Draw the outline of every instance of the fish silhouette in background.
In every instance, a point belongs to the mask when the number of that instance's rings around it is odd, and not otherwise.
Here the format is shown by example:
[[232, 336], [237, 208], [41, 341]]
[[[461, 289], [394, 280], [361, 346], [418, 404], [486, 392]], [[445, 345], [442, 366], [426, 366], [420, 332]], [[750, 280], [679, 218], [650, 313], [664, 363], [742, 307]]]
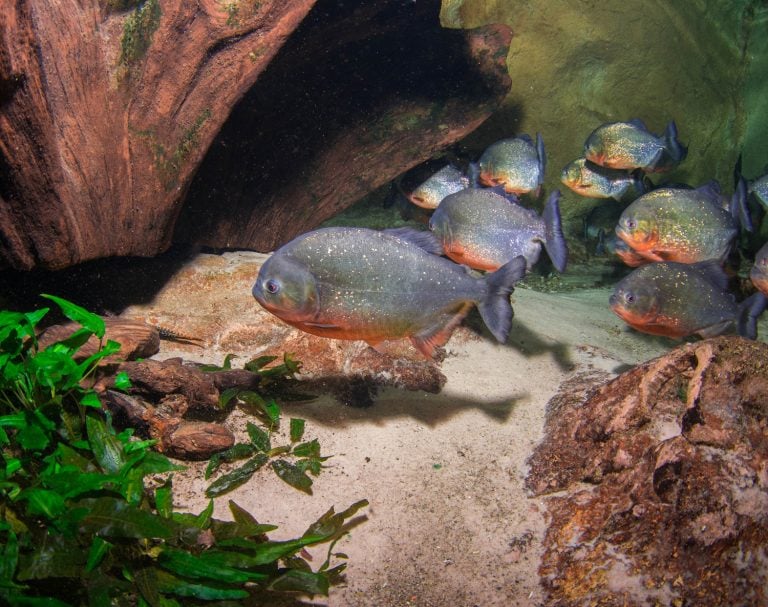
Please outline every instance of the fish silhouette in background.
[[518, 195], [532, 193], [536, 197], [540, 196], [546, 165], [546, 154], [543, 140], [540, 134], [537, 134], [535, 144], [529, 135], [524, 135], [495, 142], [486, 149], [480, 157], [477, 163], [477, 172], [480, 183], [488, 187], [502, 186], [507, 193]]
[[600, 199], [612, 198], [617, 201], [622, 202], [633, 200], [647, 191], [648, 188], [639, 170], [631, 172], [625, 170], [611, 169], [597, 165], [583, 158], [579, 158], [566, 165], [561, 173], [561, 182], [573, 191], [581, 196]]
[[659, 136], [650, 132], [641, 120], [635, 119], [625, 122], [615, 122], [603, 124], [595, 129], [586, 140], [584, 148], [584, 157], [593, 163], [608, 168], [630, 170], [640, 169], [648, 173], [665, 172], [677, 166], [687, 156], [687, 148], [680, 143], [676, 126], [673, 120], [669, 122], [663, 135]]
[[568, 247], [562, 230], [559, 206], [560, 192], [556, 191], [549, 196], [541, 217], [533, 210], [516, 203], [514, 197], [508, 198], [493, 189], [467, 189], [445, 198], [430, 218], [430, 228], [437, 237], [447, 256], [457, 262], [479, 270], [495, 270], [521, 254], [526, 260], [528, 269], [537, 263], [543, 245], [546, 250], [556, 270], [563, 273], [567, 265]]

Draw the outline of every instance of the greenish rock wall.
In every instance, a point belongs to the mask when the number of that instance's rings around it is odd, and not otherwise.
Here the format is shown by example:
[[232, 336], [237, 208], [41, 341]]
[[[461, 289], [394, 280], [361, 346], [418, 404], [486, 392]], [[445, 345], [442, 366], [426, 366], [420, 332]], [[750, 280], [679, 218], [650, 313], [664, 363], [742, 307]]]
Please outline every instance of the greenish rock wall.
[[561, 167], [583, 154], [583, 142], [592, 130], [603, 122], [642, 118], [652, 131], [661, 133], [670, 119], [676, 120], [682, 141], [689, 146], [688, 159], [665, 179], [697, 185], [715, 178], [730, 192], [734, 165], [740, 151], [745, 148], [745, 171], [758, 172], [768, 161], [766, 130], [768, 49], [766, 39], [765, 3], [752, 0], [630, 0], [623, 2], [598, 2], [594, 0], [442, 0], [441, 21], [444, 27], [468, 28], [496, 22], [510, 25], [514, 35], [507, 60], [513, 86], [504, 106], [464, 142], [470, 152], [479, 152], [492, 141], [515, 134], [542, 132], [548, 152], [547, 189], [561, 187], [564, 193], [563, 212], [567, 219], [582, 215], [596, 202], [577, 196], [559, 184]]

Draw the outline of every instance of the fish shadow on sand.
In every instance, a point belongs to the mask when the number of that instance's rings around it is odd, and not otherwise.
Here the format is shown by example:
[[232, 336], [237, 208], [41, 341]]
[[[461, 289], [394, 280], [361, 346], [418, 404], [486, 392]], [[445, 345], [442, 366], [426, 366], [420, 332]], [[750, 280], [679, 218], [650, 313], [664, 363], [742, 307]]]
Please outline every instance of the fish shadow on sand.
[[380, 387], [377, 391], [374, 385], [373, 401], [365, 406], [353, 406], [341, 400], [337, 394], [324, 393], [314, 400], [302, 402], [287, 402], [280, 405], [286, 414], [299, 416], [321, 425], [337, 428], [346, 428], [356, 424], [372, 424], [381, 426], [398, 419], [408, 418], [416, 420], [426, 426], [434, 427], [470, 409], [477, 409], [500, 424], [506, 422], [512, 414], [517, 403], [529, 396], [524, 393], [514, 393], [507, 397], [490, 400], [480, 399], [476, 400], [444, 393], [432, 394], [421, 391], [412, 391], [391, 387]]
[[[570, 345], [562, 342], [543, 339], [539, 334], [528, 328], [520, 318], [514, 316], [509, 337], [505, 345], [516, 350], [522, 355], [529, 358], [550, 354], [555, 362], [562, 371], [566, 372], [574, 369], [575, 363], [571, 357], [569, 351]], [[488, 331], [478, 313], [473, 309], [463, 324], [482, 339], [494, 340], [493, 335]]]

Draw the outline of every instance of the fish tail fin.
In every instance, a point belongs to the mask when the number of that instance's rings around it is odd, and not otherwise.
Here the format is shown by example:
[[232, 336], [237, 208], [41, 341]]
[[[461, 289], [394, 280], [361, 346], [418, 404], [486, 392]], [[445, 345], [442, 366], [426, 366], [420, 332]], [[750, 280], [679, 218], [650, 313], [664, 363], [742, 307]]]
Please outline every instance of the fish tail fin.
[[757, 319], [765, 310], [768, 305], [768, 299], [762, 292], [756, 292], [740, 304], [738, 312], [738, 331], [739, 335], [753, 340], [757, 338]]
[[595, 255], [603, 255], [607, 254], [607, 250], [605, 230], [603, 228], [599, 228], [597, 236], [597, 243], [595, 247]]
[[673, 119], [667, 126], [664, 135], [665, 142], [671, 158], [674, 162], [679, 163], [686, 158], [688, 149], [679, 140], [676, 124]]
[[564, 272], [567, 264], [568, 254], [568, 247], [563, 233], [559, 205], [560, 194], [559, 190], [555, 190], [550, 195], [545, 205], [542, 216], [545, 223], [545, 240], [544, 244], [548, 254], [555, 268], [558, 272]]
[[469, 181], [469, 187], [475, 189], [480, 187], [479, 177], [480, 175], [480, 168], [478, 162], [469, 162], [467, 172], [467, 177]]
[[539, 162], [540, 174], [543, 177], [545, 173], [546, 165], [546, 154], [544, 142], [542, 137], [540, 133], [537, 133], [536, 138], [536, 146], [537, 154]]
[[638, 197], [648, 192], [652, 186], [641, 169], [637, 169], [631, 172], [632, 184], [635, 192], [637, 197]]
[[497, 340], [501, 343], [505, 343], [508, 337], [514, 313], [509, 298], [514, 289], [514, 285], [525, 276], [526, 268], [526, 259], [522, 256], [518, 256], [508, 262], [496, 271], [487, 275], [485, 279], [487, 290], [485, 297], [478, 305], [478, 310], [485, 324]]
[[747, 205], [747, 185], [746, 181], [743, 177], [739, 177], [736, 183], [735, 190], [730, 203], [730, 213], [742, 228], [748, 232], [752, 232], [754, 228]]

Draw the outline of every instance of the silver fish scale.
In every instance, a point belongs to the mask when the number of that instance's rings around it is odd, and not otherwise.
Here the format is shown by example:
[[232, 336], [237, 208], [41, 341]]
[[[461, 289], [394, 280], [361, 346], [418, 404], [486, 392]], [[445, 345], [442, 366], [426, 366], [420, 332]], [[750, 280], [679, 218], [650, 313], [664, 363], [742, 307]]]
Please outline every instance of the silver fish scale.
[[320, 321], [326, 319], [330, 321], [343, 317], [378, 318], [381, 323], [397, 322], [407, 325], [421, 326], [443, 310], [453, 311], [465, 302], [477, 302], [484, 296], [486, 287], [482, 281], [469, 275], [459, 266], [445, 259], [429, 253], [395, 236], [360, 228], [328, 228], [309, 233], [278, 250], [275, 254], [290, 256], [309, 270], [316, 280], [320, 299]]
[[430, 225], [446, 247], [458, 242], [463, 248], [473, 250], [485, 258], [497, 261], [500, 265], [519, 255], [524, 255], [529, 269], [537, 262], [541, 251], [541, 244], [545, 237], [545, 225], [543, 219], [532, 210], [511, 202], [502, 196], [492, 191], [479, 189], [469, 189], [447, 197], [434, 213]]

